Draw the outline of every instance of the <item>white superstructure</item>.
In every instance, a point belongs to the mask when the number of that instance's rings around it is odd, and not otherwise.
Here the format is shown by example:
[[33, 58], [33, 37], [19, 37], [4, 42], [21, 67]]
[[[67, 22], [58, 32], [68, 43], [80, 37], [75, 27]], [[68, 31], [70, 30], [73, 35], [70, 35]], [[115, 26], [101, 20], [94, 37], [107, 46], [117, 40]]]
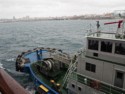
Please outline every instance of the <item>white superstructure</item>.
[[[109, 23], [106, 24], [118, 23], [118, 29], [122, 30], [122, 33], [116, 32], [118, 33], [114, 33], [98, 32], [92, 33], [86, 36], [87, 42], [86, 40], [87, 46], [86, 44], [86, 49], [78, 53], [77, 59], [78, 59], [76, 67], [78, 68], [75, 70], [71, 69], [70, 74], [71, 75], [67, 78], [68, 80], [67, 89], [68, 87], [68, 94], [125, 94], [125, 41], [124, 32], [123, 26], [124, 20], [121, 21]], [[119, 25], [120, 22], [120, 27]]]

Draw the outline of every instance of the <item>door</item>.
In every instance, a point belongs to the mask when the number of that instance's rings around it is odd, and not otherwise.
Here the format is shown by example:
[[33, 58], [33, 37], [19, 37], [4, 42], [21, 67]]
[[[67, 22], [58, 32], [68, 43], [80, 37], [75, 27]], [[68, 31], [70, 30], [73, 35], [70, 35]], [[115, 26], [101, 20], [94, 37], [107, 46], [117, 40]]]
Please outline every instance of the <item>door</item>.
[[124, 73], [120, 71], [116, 71], [115, 76], [115, 78], [114, 85], [118, 87], [123, 88], [124, 78]]

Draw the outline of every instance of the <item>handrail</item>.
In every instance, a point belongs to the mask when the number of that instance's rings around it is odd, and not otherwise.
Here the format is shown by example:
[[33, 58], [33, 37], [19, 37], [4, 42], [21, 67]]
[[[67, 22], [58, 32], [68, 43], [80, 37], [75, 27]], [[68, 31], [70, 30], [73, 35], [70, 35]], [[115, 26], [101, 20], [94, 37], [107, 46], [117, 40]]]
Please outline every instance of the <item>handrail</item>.
[[[91, 77], [88, 77], [88, 76], [78, 73], [75, 72], [71, 75], [71, 79], [73, 79], [73, 80], [77, 80], [78, 82], [80, 81], [81, 82], [86, 85], [89, 86], [91, 81], [92, 82], [93, 81], [99, 82], [101, 86], [100, 86], [100, 89], [99, 90], [103, 92], [108, 92], [109, 93], [109, 92], [112, 93], [112, 92], [115, 92], [116, 94], [121, 94], [121, 92], [123, 93], [124, 92], [125, 93], [125, 89], [123, 89], [107, 83], [96, 79]], [[79, 77], [77, 77], [77, 79], [74, 78], [72, 76], [74, 76], [74, 75], [78, 76], [79, 75]], [[84, 81], [85, 79], [88, 79], [87, 82]], [[122, 91], [120, 92], [120, 91]], [[81, 76], [81, 77], [80, 77]], [[81, 78], [81, 79], [80, 79]], [[117, 92], [117, 93], [116, 92]]]

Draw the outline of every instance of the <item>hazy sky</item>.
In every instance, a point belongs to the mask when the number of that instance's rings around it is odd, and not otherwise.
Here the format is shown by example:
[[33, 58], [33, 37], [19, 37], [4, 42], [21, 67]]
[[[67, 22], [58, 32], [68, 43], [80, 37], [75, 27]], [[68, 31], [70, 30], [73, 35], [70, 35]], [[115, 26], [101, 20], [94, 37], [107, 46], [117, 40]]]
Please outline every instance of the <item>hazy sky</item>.
[[80, 15], [88, 13], [87, 14], [99, 13], [98, 14], [100, 14], [100, 13], [113, 12], [115, 10], [125, 10], [125, 0], [0, 0], [0, 18], [12, 18], [13, 16], [18, 17], [28, 16], [33, 17], [39, 17], [60, 16]]

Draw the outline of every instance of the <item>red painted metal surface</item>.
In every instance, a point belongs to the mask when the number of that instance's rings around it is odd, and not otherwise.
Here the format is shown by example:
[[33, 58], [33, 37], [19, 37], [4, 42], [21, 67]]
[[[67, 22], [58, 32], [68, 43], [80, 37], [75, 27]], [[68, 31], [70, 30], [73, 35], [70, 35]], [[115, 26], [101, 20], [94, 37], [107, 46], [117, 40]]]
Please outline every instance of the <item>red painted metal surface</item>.
[[113, 24], [118, 23], [118, 28], [121, 28], [121, 24], [123, 21], [124, 20], [120, 20], [116, 22], [112, 22], [104, 23], [104, 25]]
[[0, 92], [3, 94], [29, 94], [29, 92], [27, 91], [17, 82], [7, 73], [2, 69], [0, 69]]

